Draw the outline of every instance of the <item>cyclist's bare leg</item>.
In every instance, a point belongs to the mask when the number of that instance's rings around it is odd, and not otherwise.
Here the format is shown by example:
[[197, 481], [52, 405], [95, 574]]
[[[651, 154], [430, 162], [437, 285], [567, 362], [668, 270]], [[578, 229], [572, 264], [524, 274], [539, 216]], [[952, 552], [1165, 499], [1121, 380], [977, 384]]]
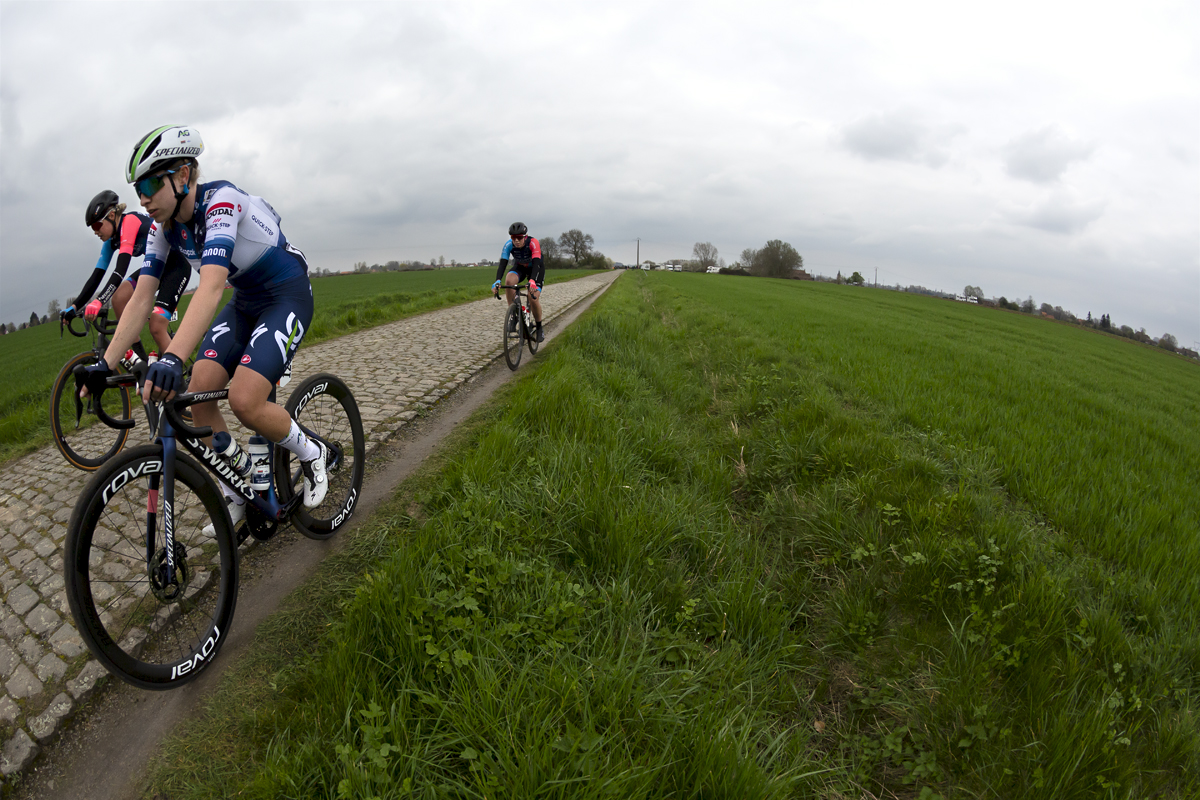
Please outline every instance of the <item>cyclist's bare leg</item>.
[[291, 417], [283, 407], [268, 400], [275, 384], [258, 373], [246, 367], [238, 367], [230, 384], [229, 403], [238, 420], [272, 442], [279, 442], [289, 435], [292, 422]]
[[[204, 359], [196, 361], [193, 367], [191, 381], [188, 387], [189, 392], [214, 391], [225, 387], [230, 381], [229, 375], [222, 366], [215, 361]], [[192, 405], [193, 424], [197, 427], [211, 427], [216, 432], [229, 430], [217, 401]], [[206, 443], [211, 444], [211, 439], [206, 439]]]
[[[505, 286], [516, 286], [519, 282], [519, 277], [517, 273], [509, 271], [506, 276], [505, 281]], [[515, 297], [515, 292], [509, 288], [506, 293], [507, 302], [511, 304]]]
[[112, 306], [118, 319], [120, 319], [126, 306], [134, 293], [134, 286], [127, 281], [122, 281], [112, 298]]
[[151, 313], [148, 321], [148, 325], [153, 338], [157, 345], [159, 354], [165, 353], [171, 342], [171, 337], [167, 319], [156, 313]]
[[536, 291], [530, 291], [530, 303], [533, 313], [535, 321], [539, 323], [542, 321], [542, 310], [540, 300], [540, 295], [541, 289], [540, 288]]

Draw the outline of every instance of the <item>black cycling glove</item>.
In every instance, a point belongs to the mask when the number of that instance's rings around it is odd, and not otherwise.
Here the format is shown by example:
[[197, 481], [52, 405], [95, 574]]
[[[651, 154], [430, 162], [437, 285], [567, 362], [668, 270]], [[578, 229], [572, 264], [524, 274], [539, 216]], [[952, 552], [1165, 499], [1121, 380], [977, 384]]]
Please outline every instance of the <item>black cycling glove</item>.
[[178, 356], [166, 352], [158, 361], [151, 365], [147, 374], [146, 380], [164, 394], [181, 391], [183, 387], [183, 362]]

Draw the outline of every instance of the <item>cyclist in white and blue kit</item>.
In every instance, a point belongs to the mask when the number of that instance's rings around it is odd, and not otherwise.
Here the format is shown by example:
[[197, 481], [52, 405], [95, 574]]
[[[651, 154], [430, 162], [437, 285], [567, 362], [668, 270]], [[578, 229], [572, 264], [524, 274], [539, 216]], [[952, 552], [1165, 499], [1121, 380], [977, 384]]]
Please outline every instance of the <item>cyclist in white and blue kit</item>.
[[[199, 273], [199, 285], [168, 349], [150, 369], [142, 392], [145, 400], [166, 400], [183, 389], [182, 364], [200, 343], [188, 391], [215, 391], [229, 385], [229, 406], [243, 424], [295, 454], [304, 473], [304, 505], [311, 508], [320, 504], [327, 490], [326, 447], [308, 439], [282, 407], [268, 400], [273, 388], [288, 366], [313, 318], [313, 299], [305, 256], [282, 235], [279, 216], [264, 199], [248, 194], [228, 181], [199, 182], [198, 157], [205, 147], [197, 131], [187, 126], [162, 126], [143, 137], [134, 148], [126, 168], [126, 179], [135, 187], [143, 207], [157, 223], [147, 239], [141, 277], [102, 363], [90, 369], [84, 393], [95, 391], [137, 335], [139, 322], [149, 314], [168, 253], [180, 252]], [[225, 432], [228, 428], [215, 401], [192, 406], [194, 424]], [[235, 526], [244, 518], [243, 499], [222, 485]], [[216, 313], [227, 280], [235, 290], [233, 298]]]

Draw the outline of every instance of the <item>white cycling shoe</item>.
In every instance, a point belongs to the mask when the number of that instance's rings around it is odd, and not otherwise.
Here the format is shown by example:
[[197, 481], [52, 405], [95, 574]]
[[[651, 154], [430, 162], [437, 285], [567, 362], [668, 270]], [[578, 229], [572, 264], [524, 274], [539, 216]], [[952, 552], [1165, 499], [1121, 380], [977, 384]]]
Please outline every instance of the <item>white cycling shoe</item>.
[[328, 457], [328, 451], [324, 444], [318, 441], [316, 443], [320, 449], [319, 456], [307, 462], [301, 460], [300, 464], [304, 479], [304, 498], [303, 503], [306, 508], [314, 508], [322, 503], [328, 491], [328, 483], [326, 465]]
[[[232, 498], [226, 497], [225, 499], [232, 522], [232, 528], [235, 534], [240, 523], [245, 519], [246, 511], [245, 502], [239, 503], [235, 502]], [[206, 537], [211, 538], [215, 538], [215, 525], [212, 522], [203, 528], [201, 532]]]

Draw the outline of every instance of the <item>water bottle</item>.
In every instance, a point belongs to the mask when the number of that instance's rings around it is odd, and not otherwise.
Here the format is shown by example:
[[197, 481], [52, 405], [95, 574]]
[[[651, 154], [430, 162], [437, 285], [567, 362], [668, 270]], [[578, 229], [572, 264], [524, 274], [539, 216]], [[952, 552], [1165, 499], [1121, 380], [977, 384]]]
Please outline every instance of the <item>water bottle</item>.
[[271, 443], [263, 437], [254, 434], [249, 441], [249, 450], [251, 465], [250, 487], [256, 491], [265, 491], [270, 488], [271, 478], [271, 466], [270, 461]]
[[218, 431], [213, 436], [213, 449], [225, 458], [242, 479], [247, 479], [251, 472], [251, 464], [249, 455], [238, 445], [227, 431]]
[[142, 359], [134, 350], [130, 349], [129, 348], [121, 362], [126, 370], [131, 371], [134, 366], [141, 363]]
[[522, 312], [524, 316], [525, 324], [527, 328], [533, 328], [533, 321], [530, 313], [528, 309], [522, 304]]

